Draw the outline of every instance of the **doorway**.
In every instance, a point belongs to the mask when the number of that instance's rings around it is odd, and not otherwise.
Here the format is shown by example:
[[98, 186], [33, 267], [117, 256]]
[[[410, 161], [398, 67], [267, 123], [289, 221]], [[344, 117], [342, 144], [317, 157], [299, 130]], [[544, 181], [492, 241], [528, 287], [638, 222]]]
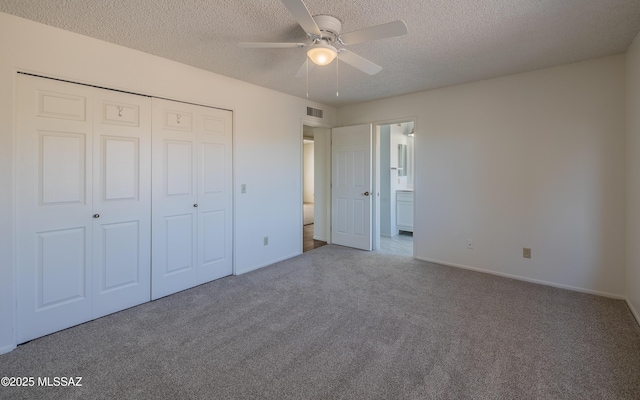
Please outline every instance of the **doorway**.
[[327, 169], [328, 165], [326, 148], [329, 143], [330, 134], [329, 129], [303, 125], [302, 150], [302, 208], [303, 212], [302, 219], [302, 251], [306, 252], [327, 244], [328, 240], [327, 208], [328, 204], [326, 198], [328, 191], [327, 187], [328, 179]]
[[[369, 124], [369, 143], [371, 162], [358, 158], [362, 167], [368, 163], [371, 174], [369, 181], [370, 186], [364, 185], [358, 193], [368, 197], [371, 190], [371, 211], [359, 210], [363, 219], [368, 215], [372, 226], [365, 231], [370, 243], [369, 248], [379, 252], [396, 254], [410, 257], [414, 255], [413, 241], [415, 168], [414, 157], [414, 134], [415, 120], [410, 118], [373, 123], [374, 131]], [[343, 147], [356, 140], [347, 133], [343, 141], [338, 130], [364, 128], [366, 125], [330, 129], [323, 127], [315, 127], [303, 121], [303, 131], [301, 141], [301, 180], [304, 181], [304, 139], [309, 144], [313, 141], [313, 191], [314, 224], [303, 225], [303, 243], [306, 239], [309, 246], [302, 251], [315, 248], [316, 243], [309, 240], [340, 244], [351, 247], [362, 247], [337, 242], [334, 230], [341, 225], [340, 220], [331, 222], [345, 210], [348, 218], [349, 198], [345, 200], [347, 206], [333, 210], [336, 185], [340, 186], [340, 181], [333, 172], [345, 170], [335, 165], [336, 160], [341, 161], [340, 152], [334, 149], [337, 142]], [[301, 216], [305, 200], [302, 187], [301, 189]], [[347, 153], [342, 161], [356, 161], [355, 154], [350, 159]], [[345, 227], [355, 227], [356, 217], [353, 224], [348, 223], [347, 217]], [[350, 182], [347, 176], [343, 182]], [[332, 187], [332, 179], [336, 182]]]
[[379, 150], [379, 154], [376, 171], [377, 175], [376, 180], [378, 184], [378, 199], [379, 207], [376, 207], [376, 221], [380, 221], [374, 232], [377, 251], [385, 253], [413, 256], [414, 198], [414, 120], [406, 120], [387, 124], [377, 124], [377, 143]]

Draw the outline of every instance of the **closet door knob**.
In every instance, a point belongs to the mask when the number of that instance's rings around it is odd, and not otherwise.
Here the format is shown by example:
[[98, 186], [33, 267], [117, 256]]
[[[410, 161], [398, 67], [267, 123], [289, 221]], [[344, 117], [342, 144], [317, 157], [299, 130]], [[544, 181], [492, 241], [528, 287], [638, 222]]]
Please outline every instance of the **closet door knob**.
[[198, 206], [198, 204], [197, 203], [192, 206], [197, 208]]
[[94, 213], [93, 218], [97, 218], [96, 219], [100, 217], [100, 215], [99, 214], [95, 214]]
[[364, 196], [369, 196], [370, 194], [368, 191], [364, 193]]

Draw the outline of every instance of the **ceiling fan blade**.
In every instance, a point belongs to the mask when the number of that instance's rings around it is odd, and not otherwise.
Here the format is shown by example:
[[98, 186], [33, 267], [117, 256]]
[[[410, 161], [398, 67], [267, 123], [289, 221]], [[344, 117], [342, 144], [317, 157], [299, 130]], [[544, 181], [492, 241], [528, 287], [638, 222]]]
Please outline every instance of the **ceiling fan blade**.
[[340, 35], [340, 38], [343, 44], [347, 45], [369, 41], [376, 40], [398, 36], [406, 35], [408, 33], [406, 24], [401, 20], [396, 21], [359, 30], [346, 33]]
[[242, 42], [237, 44], [239, 47], [250, 48], [301, 48], [307, 45], [303, 43], [288, 43], [266, 42]]
[[366, 73], [370, 75], [374, 75], [382, 70], [382, 67], [356, 54], [345, 49], [341, 49], [338, 55], [338, 59], [347, 63], [356, 68], [361, 70]]
[[315, 63], [311, 62], [310, 63], [308, 57], [294, 76], [297, 78], [305, 77], [307, 72], [307, 62], [308, 64], [308, 71], [310, 71], [314, 69], [316, 65]]
[[288, 10], [294, 17], [298, 23], [307, 33], [312, 35], [321, 36], [320, 30], [317, 24], [308, 10], [305, 4], [300, 0], [281, 0], [282, 2]]

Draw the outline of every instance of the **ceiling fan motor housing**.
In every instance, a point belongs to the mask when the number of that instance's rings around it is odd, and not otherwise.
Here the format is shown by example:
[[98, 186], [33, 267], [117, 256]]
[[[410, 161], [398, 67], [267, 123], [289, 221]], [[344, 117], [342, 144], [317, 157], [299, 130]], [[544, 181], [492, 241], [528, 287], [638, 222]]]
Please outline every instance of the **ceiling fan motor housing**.
[[336, 39], [339, 35], [341, 31], [341, 22], [337, 18], [327, 15], [318, 15], [313, 17], [320, 30], [322, 33], [321, 39], [326, 39], [331, 42], [336, 41]]

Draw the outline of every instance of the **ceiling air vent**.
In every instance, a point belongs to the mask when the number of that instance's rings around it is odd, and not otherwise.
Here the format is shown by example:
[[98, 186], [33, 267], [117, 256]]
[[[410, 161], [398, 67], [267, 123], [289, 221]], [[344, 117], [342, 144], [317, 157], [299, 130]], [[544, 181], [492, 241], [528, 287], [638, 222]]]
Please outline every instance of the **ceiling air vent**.
[[307, 115], [319, 118], [323, 118], [323, 110], [310, 107], [307, 107]]

